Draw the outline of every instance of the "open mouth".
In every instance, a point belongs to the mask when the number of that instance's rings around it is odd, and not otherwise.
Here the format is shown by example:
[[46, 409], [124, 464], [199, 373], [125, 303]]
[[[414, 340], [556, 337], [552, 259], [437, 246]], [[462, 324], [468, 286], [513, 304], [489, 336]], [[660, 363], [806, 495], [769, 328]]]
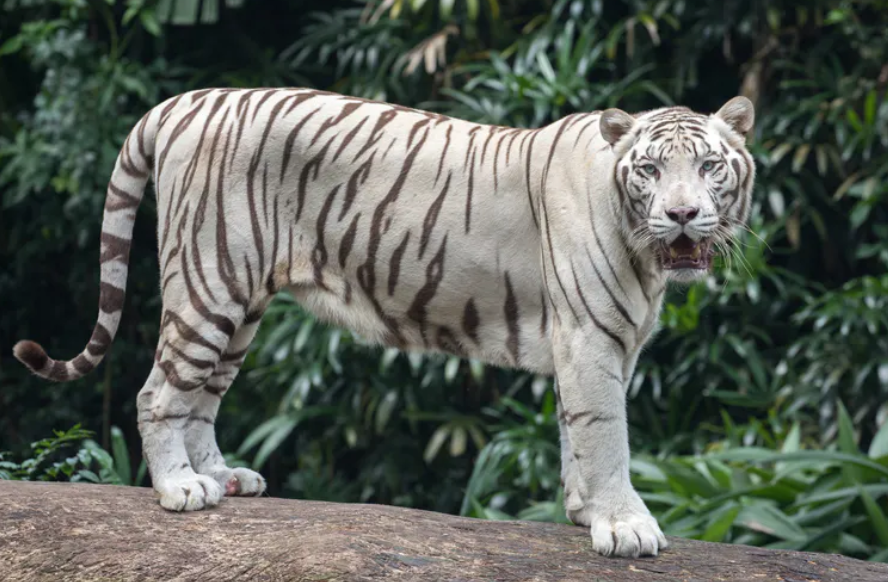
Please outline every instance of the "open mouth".
[[710, 269], [714, 253], [711, 249], [710, 241], [706, 240], [694, 241], [683, 233], [670, 244], [661, 241], [659, 252], [662, 265], [665, 270], [688, 269]]

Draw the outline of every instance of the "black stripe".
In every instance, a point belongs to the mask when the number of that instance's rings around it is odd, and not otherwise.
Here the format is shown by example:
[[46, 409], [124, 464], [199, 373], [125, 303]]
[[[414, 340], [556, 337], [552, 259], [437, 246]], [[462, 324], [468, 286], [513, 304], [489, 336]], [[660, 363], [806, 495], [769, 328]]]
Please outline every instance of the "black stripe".
[[631, 324], [633, 328], [638, 328], [638, 326], [631, 317], [623, 305], [614, 294], [612, 290], [598, 269], [591, 254], [586, 246], [584, 245], [590, 264], [591, 264], [596, 275], [601, 282], [611, 299], [614, 305], [627, 322]]
[[594, 324], [597, 327], [609, 337], [617, 344], [618, 344], [624, 354], [628, 351], [624, 341], [616, 334], [600, 322], [596, 316], [595, 316], [587, 302], [585, 297], [581, 290], [577, 276], [572, 263], [571, 265], [571, 269], [575, 280], [576, 290], [587, 313]]

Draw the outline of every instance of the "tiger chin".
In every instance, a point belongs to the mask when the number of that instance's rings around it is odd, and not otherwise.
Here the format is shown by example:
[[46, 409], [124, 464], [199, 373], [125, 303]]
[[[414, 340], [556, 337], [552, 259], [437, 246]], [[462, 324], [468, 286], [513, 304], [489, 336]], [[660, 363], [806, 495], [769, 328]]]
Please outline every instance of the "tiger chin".
[[595, 552], [618, 556], [658, 555], [668, 541], [630, 482], [625, 395], [640, 352], [656, 330], [667, 281], [689, 282], [708, 272], [716, 249], [724, 248], [746, 221], [755, 168], [744, 141], [754, 122], [753, 104], [739, 96], [709, 116], [676, 106], [633, 115], [615, 109], [571, 115], [538, 130], [488, 126], [398, 106], [307, 89], [210, 89], [177, 95], [149, 111], [126, 138], [108, 185], [101, 237], [99, 314], [86, 348], [71, 361], [52, 360], [38, 344], [25, 340], [14, 346], [14, 355], [39, 376], [56, 381], [76, 380], [93, 370], [106, 354], [117, 331], [123, 307], [133, 225], [147, 182], [152, 179], [157, 198], [162, 317], [154, 364], [136, 401], [144, 455], [161, 507], [177, 512], [217, 506], [225, 496], [263, 494], [266, 482], [256, 471], [228, 467], [216, 443], [215, 422], [220, 403], [241, 367], [264, 311], [276, 293], [286, 291], [319, 319], [346, 327], [380, 344], [411, 350], [442, 352], [555, 376], [566, 513], [573, 522], [589, 528]]

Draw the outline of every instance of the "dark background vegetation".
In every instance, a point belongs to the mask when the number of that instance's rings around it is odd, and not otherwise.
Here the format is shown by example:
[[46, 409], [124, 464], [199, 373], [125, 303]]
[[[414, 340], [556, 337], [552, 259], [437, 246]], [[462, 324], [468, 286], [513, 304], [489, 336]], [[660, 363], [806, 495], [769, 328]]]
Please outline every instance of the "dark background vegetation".
[[[146, 196], [137, 219], [124, 319], [110, 356], [96, 373], [73, 384], [54, 386], [30, 376], [10, 355], [17, 339], [35, 338], [56, 358], [72, 357], [84, 347], [96, 316], [100, 221], [105, 189], [117, 151], [132, 125], [147, 109], [179, 91], [216, 86], [311, 86], [409, 105], [483, 122], [530, 127], [542, 125], [569, 113], [616, 106], [632, 111], [676, 103], [711, 112], [732, 96], [744, 93], [757, 104], [757, 125], [750, 144], [759, 168], [750, 230], [705, 283], [672, 291], [662, 316], [663, 331], [641, 359], [629, 402], [633, 478], [667, 533], [711, 540], [837, 552], [888, 561], [888, 274], [888, 1], [645, 0], [369, 0], [126, 0], [0, 0], [0, 451], [0, 478], [80, 479], [143, 484], [133, 402], [151, 367], [159, 312], [153, 196]], [[222, 405], [220, 443], [233, 462], [261, 468], [273, 495], [395, 504], [497, 519], [565, 520], [560, 505], [558, 449], [550, 380], [455, 359], [369, 348], [347, 332], [317, 324], [284, 295], [271, 308], [241, 375]], [[95, 435], [91, 441], [79, 428], [28, 449], [31, 442], [79, 423]]]

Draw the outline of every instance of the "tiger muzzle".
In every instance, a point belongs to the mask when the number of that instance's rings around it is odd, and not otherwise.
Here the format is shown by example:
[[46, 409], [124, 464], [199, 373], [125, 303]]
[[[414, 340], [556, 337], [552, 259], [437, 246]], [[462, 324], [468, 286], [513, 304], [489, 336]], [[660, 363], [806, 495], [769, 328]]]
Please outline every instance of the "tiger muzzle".
[[709, 240], [703, 240], [695, 241], [683, 233], [670, 244], [661, 241], [659, 252], [662, 267], [666, 270], [689, 269], [698, 269], [702, 270], [710, 268], [714, 254]]

